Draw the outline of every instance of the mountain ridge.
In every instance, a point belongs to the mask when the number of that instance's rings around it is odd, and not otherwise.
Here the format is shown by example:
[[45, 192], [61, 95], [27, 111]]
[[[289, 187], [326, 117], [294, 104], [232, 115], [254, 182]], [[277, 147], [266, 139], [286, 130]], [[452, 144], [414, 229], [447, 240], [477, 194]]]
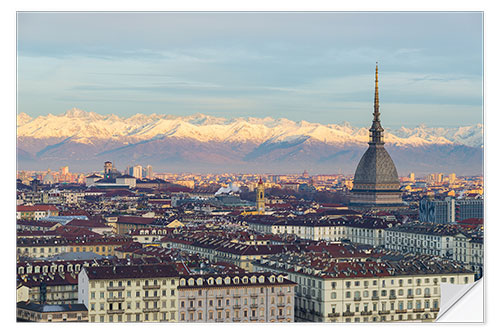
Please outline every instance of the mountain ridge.
[[[369, 134], [368, 129], [354, 127], [347, 123], [327, 125], [286, 119], [260, 118], [251, 117], [230, 119], [200, 114], [185, 116], [137, 114], [126, 119], [113, 115], [101, 115], [72, 108], [62, 115], [48, 115], [34, 118], [22, 113], [18, 115], [17, 133], [18, 167], [22, 169], [41, 170], [48, 167], [55, 169], [62, 165], [68, 165], [73, 169], [92, 171], [101, 169], [104, 160], [114, 161], [121, 168], [135, 164], [152, 165], [158, 170], [168, 170], [178, 172], [274, 172], [279, 173], [300, 172], [307, 168], [310, 172], [335, 173], [339, 168], [352, 175], [367, 145]], [[385, 147], [393, 159], [400, 175], [409, 172], [455, 172], [459, 174], [481, 174], [483, 166], [483, 126], [479, 124], [454, 128], [430, 128], [423, 125], [412, 128], [385, 129]]]
[[[196, 114], [187, 116], [161, 115], [154, 114], [150, 115], [137, 114], [127, 118], [117, 116], [113, 114], [103, 115], [74, 108], [60, 115], [54, 115], [40, 116], [33, 118], [24, 113], [20, 113], [17, 118], [18, 122], [17, 131], [19, 137], [31, 137], [39, 139], [68, 137], [94, 139], [109, 139], [126, 137], [143, 140], [164, 137], [191, 138], [204, 142], [218, 141], [223, 142], [244, 142], [251, 141], [261, 144], [268, 141], [279, 142], [293, 141], [298, 137], [307, 137], [318, 141], [338, 144], [345, 143], [363, 143], [367, 141], [368, 133], [367, 128], [352, 127], [348, 122], [341, 125], [312, 123], [305, 121], [294, 121], [284, 118], [275, 119], [270, 117], [262, 118], [249, 117], [227, 118], [217, 117], [201, 114]], [[422, 125], [414, 128], [402, 127], [398, 129], [386, 129], [385, 141], [392, 144], [416, 146], [430, 144], [458, 144], [473, 147], [483, 147], [483, 127], [481, 123], [476, 125], [448, 128], [431, 128]]]

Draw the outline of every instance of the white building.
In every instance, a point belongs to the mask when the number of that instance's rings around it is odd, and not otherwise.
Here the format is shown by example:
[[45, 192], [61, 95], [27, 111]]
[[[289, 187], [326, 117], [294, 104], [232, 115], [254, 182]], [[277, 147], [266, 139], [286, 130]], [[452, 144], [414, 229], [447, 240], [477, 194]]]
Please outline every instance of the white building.
[[397, 321], [431, 321], [436, 318], [440, 305], [440, 282], [460, 284], [473, 283], [474, 274], [464, 268], [442, 261], [437, 265], [429, 262], [422, 266], [422, 262], [391, 263], [387, 262], [334, 262], [320, 259], [303, 254], [299, 255], [293, 254], [263, 259], [253, 263], [254, 271], [286, 272], [291, 280], [297, 283], [295, 295], [295, 321], [332, 322], [374, 322]]

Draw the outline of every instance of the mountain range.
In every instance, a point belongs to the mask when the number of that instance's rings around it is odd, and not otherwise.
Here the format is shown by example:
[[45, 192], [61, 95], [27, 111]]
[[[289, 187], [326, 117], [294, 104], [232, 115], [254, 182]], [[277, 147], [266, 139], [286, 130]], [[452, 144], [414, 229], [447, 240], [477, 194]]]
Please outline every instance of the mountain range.
[[[137, 114], [127, 118], [72, 109], [60, 115], [49, 115], [33, 118], [23, 112], [17, 115], [17, 137], [18, 169], [39, 170], [67, 165], [74, 171], [85, 171], [100, 170], [105, 160], [112, 160], [122, 171], [126, 166], [138, 164], [152, 164], [156, 171], [175, 172], [260, 172], [281, 173], [300, 172], [306, 169], [311, 173], [354, 173], [356, 166], [367, 147], [368, 128], [356, 128], [347, 123], [341, 124], [324, 124], [269, 118], [234, 118], [230, 119], [199, 114], [185, 116]], [[482, 174], [483, 134], [483, 124], [451, 128], [430, 128], [423, 125], [413, 128], [385, 129], [386, 148], [393, 158], [400, 175], [413, 171], [417, 173], [436, 172], [455, 172], [459, 174]]]

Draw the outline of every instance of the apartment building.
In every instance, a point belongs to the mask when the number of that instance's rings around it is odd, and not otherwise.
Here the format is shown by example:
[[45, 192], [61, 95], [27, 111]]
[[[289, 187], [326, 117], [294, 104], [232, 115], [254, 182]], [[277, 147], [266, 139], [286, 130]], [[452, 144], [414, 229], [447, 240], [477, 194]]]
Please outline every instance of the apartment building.
[[28, 302], [18, 302], [17, 305], [16, 317], [18, 322], [88, 322], [88, 312], [86, 308], [83, 304], [60, 304], [56, 305], [44, 304], [40, 304]]
[[294, 322], [294, 289], [295, 283], [286, 279], [284, 274], [262, 273], [246, 273], [244, 274], [207, 275], [199, 275], [181, 276], [179, 283], [179, 322]]
[[386, 249], [402, 252], [406, 252], [418, 254], [429, 254], [449, 258], [453, 257], [455, 242], [455, 237], [460, 234], [460, 231], [452, 225], [437, 225], [429, 223], [408, 223], [386, 229], [385, 236], [385, 245]]
[[181, 236], [167, 236], [161, 240], [163, 247], [170, 248], [179, 249], [186, 252], [199, 254], [207, 258], [212, 261], [222, 261], [232, 263], [248, 271], [252, 271], [252, 262], [257, 259], [263, 258], [272, 255], [285, 252], [295, 252], [300, 251], [300, 247], [296, 245], [277, 245], [273, 244], [259, 245], [249, 245], [236, 242], [226, 238], [220, 238], [208, 236], [195, 237]]
[[392, 263], [388, 262], [334, 262], [309, 256], [304, 254], [298, 255], [293, 254], [273, 257], [254, 262], [254, 270], [288, 274], [289, 279], [297, 283], [295, 295], [295, 320], [314, 322], [378, 322], [401, 321], [433, 321], [439, 311], [441, 282], [461, 284], [474, 282], [474, 274], [463, 266], [442, 260], [438, 263], [427, 258], [420, 260], [413, 258], [405, 262]]
[[483, 246], [483, 237], [481, 232], [468, 232], [461, 230], [455, 225], [438, 225], [426, 223], [410, 223], [393, 227], [386, 230], [385, 245], [386, 249], [409, 253], [420, 254], [429, 254], [436, 255], [441, 257], [453, 259], [465, 264], [468, 268], [473, 270], [478, 278], [482, 276], [484, 255]]
[[374, 247], [383, 246], [385, 245], [385, 230], [397, 224], [397, 222], [390, 221], [386, 221], [382, 219], [377, 219], [365, 218], [352, 221], [346, 225], [346, 237], [352, 242], [357, 244], [361, 244], [370, 245]]
[[58, 216], [59, 212], [55, 205], [36, 205], [28, 206], [18, 205], [16, 211], [16, 215], [17, 219], [30, 220], [39, 220], [45, 217], [50, 216]]
[[114, 249], [132, 242], [130, 239], [114, 237], [100, 237], [78, 238], [71, 239], [59, 238], [28, 238], [17, 238], [17, 257], [45, 258], [68, 252], [92, 252], [101, 255], [111, 256], [115, 254]]
[[271, 234], [284, 234], [295, 235], [300, 238], [318, 241], [319, 240], [338, 241], [347, 237], [346, 221], [340, 218], [338, 219], [320, 219], [314, 218], [312, 219], [288, 219], [277, 222], [272, 225], [271, 230]]
[[166, 264], [147, 265], [85, 267], [80, 273], [78, 279], [78, 303], [85, 304], [88, 310], [90, 322], [174, 322], [178, 320], [178, 295], [177, 288], [179, 284], [179, 276], [175, 266]]
[[70, 304], [77, 303], [78, 299], [78, 285], [77, 274], [73, 273], [49, 273], [45, 274], [40, 274], [28, 276], [24, 275], [20, 276], [18, 287], [18, 298], [17, 301], [22, 301], [46, 304]]

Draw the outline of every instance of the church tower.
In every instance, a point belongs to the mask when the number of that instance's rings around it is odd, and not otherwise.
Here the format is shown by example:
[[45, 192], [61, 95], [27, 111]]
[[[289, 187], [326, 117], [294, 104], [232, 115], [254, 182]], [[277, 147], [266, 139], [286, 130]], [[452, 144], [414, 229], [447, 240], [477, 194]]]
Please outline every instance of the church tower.
[[256, 204], [257, 212], [260, 214], [264, 214], [265, 210], [265, 202], [264, 189], [264, 185], [261, 178], [260, 179], [257, 186], [256, 193]]
[[356, 169], [349, 205], [352, 209], [364, 208], [368, 209], [373, 208], [394, 208], [406, 206], [402, 200], [398, 175], [396, 168], [392, 159], [384, 147], [384, 130], [381, 124], [379, 106], [378, 75], [378, 65], [377, 63], [375, 75], [375, 90], [373, 118], [369, 137], [368, 148], [362, 157]]

